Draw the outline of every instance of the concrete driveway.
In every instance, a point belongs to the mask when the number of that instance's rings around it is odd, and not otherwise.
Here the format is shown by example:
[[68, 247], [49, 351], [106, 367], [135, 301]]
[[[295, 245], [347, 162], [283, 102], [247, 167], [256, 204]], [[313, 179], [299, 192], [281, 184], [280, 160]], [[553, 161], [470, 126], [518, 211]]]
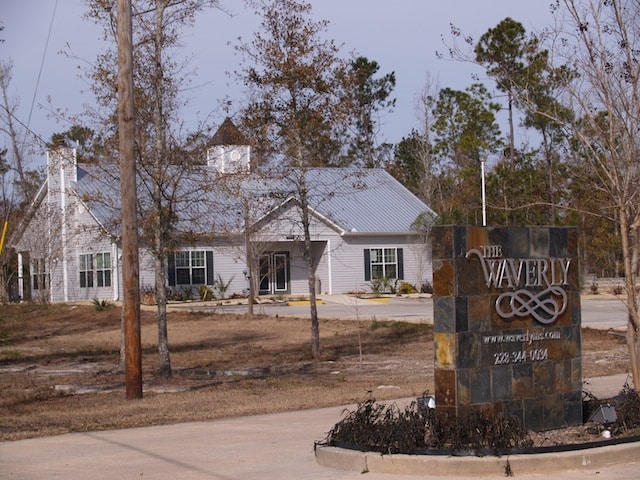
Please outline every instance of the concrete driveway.
[[[321, 295], [322, 304], [318, 304], [318, 313], [321, 318], [337, 318], [395, 320], [433, 323], [433, 301], [429, 295], [398, 297], [385, 297], [378, 299], [361, 299], [347, 295]], [[626, 329], [627, 317], [626, 308], [621, 299], [611, 296], [598, 296], [591, 295], [582, 297], [581, 302], [583, 326], [587, 327], [609, 329]], [[299, 316], [304, 317], [309, 315], [309, 308], [308, 303], [294, 303], [290, 305], [274, 303], [269, 303], [254, 305], [254, 313], [284, 316]], [[174, 304], [170, 308], [225, 313], [244, 313], [248, 310], [246, 305], [215, 305], [211, 303], [194, 302], [186, 304]]]
[[[0, 478], [15, 480], [43, 480], [54, 479], [77, 480], [122, 480], [137, 479], [170, 480], [253, 480], [317, 480], [354, 479], [369, 480], [428, 479], [443, 478], [430, 475], [428, 471], [419, 476], [344, 471], [318, 465], [314, 455], [314, 442], [322, 440], [328, 431], [342, 416], [344, 407], [328, 408], [214, 421], [97, 432], [79, 433], [12, 442], [0, 442]], [[607, 466], [585, 464], [581, 470], [562, 471], [563, 453], [558, 453], [551, 461], [557, 465], [557, 473], [543, 477], [570, 480], [582, 480], [586, 477], [622, 480], [638, 479], [638, 457], [634, 455], [623, 463]], [[606, 392], [618, 392], [626, 380], [626, 375], [590, 379], [590, 386], [605, 398]], [[456, 468], [456, 460], [452, 459], [450, 470], [444, 478], [459, 479]], [[516, 477], [535, 475], [536, 463], [532, 462], [532, 471], [514, 471]], [[483, 478], [489, 480], [504, 479], [504, 475]]]

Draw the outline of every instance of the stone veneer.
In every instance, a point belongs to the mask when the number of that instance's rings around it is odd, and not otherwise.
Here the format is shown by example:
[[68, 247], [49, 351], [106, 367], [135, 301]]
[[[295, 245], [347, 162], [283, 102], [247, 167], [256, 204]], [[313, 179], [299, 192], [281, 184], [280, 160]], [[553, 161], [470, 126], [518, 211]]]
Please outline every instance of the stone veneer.
[[[504, 227], [438, 226], [433, 229], [433, 260], [435, 375], [435, 392], [437, 411], [444, 414], [461, 415], [473, 407], [518, 416], [529, 429], [544, 430], [582, 423], [582, 400], [581, 325], [577, 230], [573, 228], [537, 227], [518, 228]], [[519, 314], [507, 319], [498, 314], [498, 298], [501, 297], [500, 310], [507, 312], [520, 309]], [[489, 279], [483, 268], [483, 264], [488, 267]], [[527, 313], [527, 308], [538, 311], [533, 314]], [[556, 287], [547, 294], [549, 284]]]

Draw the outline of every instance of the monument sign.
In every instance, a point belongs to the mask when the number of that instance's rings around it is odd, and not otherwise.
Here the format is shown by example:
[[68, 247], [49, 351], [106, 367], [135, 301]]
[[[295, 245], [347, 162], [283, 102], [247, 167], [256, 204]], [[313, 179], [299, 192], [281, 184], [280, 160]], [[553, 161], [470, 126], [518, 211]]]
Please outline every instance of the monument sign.
[[500, 227], [440, 226], [433, 229], [433, 261], [435, 368], [435, 395], [438, 412], [460, 415], [475, 407], [519, 417], [526, 426], [534, 430], [544, 430], [582, 423], [582, 397], [581, 328], [577, 229], [569, 227]]

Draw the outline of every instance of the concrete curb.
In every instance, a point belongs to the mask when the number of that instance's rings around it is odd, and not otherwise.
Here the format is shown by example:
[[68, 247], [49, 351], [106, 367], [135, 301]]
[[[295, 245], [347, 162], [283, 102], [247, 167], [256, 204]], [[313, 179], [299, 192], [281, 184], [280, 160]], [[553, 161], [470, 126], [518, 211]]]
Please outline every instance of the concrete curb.
[[383, 455], [373, 452], [362, 452], [334, 447], [320, 446], [316, 447], [316, 460], [319, 465], [345, 471], [409, 475], [450, 476], [462, 477], [503, 476], [510, 470], [513, 475], [556, 474], [573, 470], [591, 470], [613, 465], [625, 463], [640, 456], [640, 442], [621, 444], [564, 452], [513, 455], [500, 457], [491, 456], [481, 457], [459, 457], [431, 455]]

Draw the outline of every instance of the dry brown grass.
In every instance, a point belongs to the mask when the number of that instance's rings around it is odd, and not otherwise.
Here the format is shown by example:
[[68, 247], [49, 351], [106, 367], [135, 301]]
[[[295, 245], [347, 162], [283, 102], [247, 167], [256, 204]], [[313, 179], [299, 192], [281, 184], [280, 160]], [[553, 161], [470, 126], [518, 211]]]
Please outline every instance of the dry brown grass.
[[[169, 336], [174, 374], [170, 380], [157, 378], [156, 330], [154, 312], [144, 310], [142, 324], [144, 399], [126, 400], [124, 394], [124, 376], [118, 369], [120, 330], [120, 311], [117, 307], [100, 312], [91, 306], [51, 305], [0, 305], [0, 440], [11, 440], [64, 433], [183, 422], [356, 403], [371, 396], [380, 400], [416, 396], [433, 389], [433, 335], [430, 327], [423, 324], [361, 320], [322, 319], [320, 323], [322, 358], [315, 362], [310, 359], [310, 328], [308, 319], [298, 318], [169, 312]], [[626, 348], [623, 341], [604, 332], [585, 330], [583, 336], [583, 370], [586, 377], [626, 372]]]

